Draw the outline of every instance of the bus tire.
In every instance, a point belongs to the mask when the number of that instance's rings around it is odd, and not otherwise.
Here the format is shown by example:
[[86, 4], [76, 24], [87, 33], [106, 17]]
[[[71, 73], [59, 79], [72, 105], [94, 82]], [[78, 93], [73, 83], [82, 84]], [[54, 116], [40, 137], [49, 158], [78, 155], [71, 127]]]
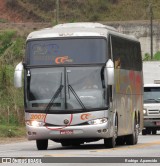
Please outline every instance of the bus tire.
[[115, 118], [114, 130], [113, 137], [109, 138], [105, 138], [104, 141], [104, 146], [107, 148], [114, 148], [116, 145], [116, 140], [118, 133], [117, 128], [118, 130], [118, 121], [117, 114]]
[[47, 139], [45, 140], [36, 140], [37, 149], [40, 150], [47, 150], [48, 146], [48, 140]]
[[139, 124], [136, 124], [136, 120], [134, 120], [134, 130], [132, 134], [127, 136], [126, 137], [126, 144], [129, 145], [133, 145], [137, 144], [138, 140], [138, 134], [139, 130], [138, 132], [139, 128], [136, 126]]
[[125, 143], [125, 139], [122, 135], [122, 137], [118, 137], [116, 140], [116, 145], [124, 145]]
[[107, 148], [114, 148], [116, 144], [116, 142], [114, 138], [115, 137], [110, 137], [112, 138], [105, 138], [104, 141], [104, 146]]

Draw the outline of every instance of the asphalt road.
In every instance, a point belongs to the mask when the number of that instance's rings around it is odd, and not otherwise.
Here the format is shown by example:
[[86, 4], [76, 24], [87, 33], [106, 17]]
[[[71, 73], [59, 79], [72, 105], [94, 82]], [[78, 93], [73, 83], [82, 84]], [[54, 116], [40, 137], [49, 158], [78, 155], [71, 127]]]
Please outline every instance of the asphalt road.
[[[76, 157], [80, 159], [80, 163], [75, 165], [78, 166], [82, 162], [84, 162], [82, 158], [79, 158], [79, 157], [109, 157], [109, 158], [114, 157], [113, 160], [117, 161], [117, 157], [129, 157], [134, 159], [134, 157], [151, 157], [151, 159], [155, 159], [153, 158], [158, 157], [160, 158], [160, 132], [156, 135], [148, 135], [144, 136], [140, 135], [139, 138], [138, 144], [133, 146], [124, 145], [122, 146], [117, 146], [115, 147], [117, 148], [109, 149], [104, 148], [103, 144], [103, 140], [97, 142], [89, 143], [84, 144], [84, 145], [72, 147], [62, 147], [61, 144], [50, 141], [49, 142], [48, 150], [46, 150], [38, 151], [36, 147], [35, 141], [28, 141], [15, 143], [3, 144], [0, 145], [0, 157], [19, 157], [23, 158], [28, 157], [50, 157], [54, 158], [61, 157], [72, 157], [70, 158]], [[62, 164], [67, 166], [72, 166], [72, 164]], [[98, 165], [96, 163], [91, 166], [96, 165]], [[96, 158], [98, 162], [98, 160], [100, 158]], [[88, 164], [86, 165], [88, 166], [92, 164]], [[150, 165], [146, 163], [145, 165]], [[61, 164], [56, 164], [60, 166]], [[118, 164], [121, 165], [125, 165], [123, 164]]]

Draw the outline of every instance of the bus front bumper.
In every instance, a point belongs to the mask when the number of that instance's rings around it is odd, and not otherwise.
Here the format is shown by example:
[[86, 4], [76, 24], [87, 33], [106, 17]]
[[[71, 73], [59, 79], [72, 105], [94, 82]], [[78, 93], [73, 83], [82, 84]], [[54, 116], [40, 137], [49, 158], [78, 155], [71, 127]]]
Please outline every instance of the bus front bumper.
[[27, 133], [28, 140], [48, 139], [66, 139], [91, 138], [106, 138], [110, 137], [109, 127], [108, 122], [104, 122], [106, 123], [95, 125], [86, 125], [76, 126], [58, 127], [45, 127], [47, 126], [39, 127], [35, 127], [26, 125]]

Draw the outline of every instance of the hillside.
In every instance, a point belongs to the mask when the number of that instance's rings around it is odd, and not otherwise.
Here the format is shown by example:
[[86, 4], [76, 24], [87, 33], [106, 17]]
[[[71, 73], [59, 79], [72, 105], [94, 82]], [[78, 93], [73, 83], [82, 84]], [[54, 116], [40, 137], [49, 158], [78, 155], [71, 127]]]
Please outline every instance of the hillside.
[[[149, 3], [152, 3], [154, 19], [160, 19], [160, 14], [159, 9], [160, 5], [160, 1], [156, 0], [99, 0], [59, 0], [59, 21], [62, 22], [88, 21], [116, 21], [139, 20], [145, 20], [149, 19], [149, 8], [148, 10]], [[56, 16], [56, 0], [0, 0], [0, 22], [50, 22], [54, 23]]]
[[18, 12], [13, 10], [9, 7], [7, 5], [7, 0], [0, 0], [0, 22], [3, 22], [1, 23], [6, 22], [20, 22], [22, 17], [21, 15], [22, 14]]

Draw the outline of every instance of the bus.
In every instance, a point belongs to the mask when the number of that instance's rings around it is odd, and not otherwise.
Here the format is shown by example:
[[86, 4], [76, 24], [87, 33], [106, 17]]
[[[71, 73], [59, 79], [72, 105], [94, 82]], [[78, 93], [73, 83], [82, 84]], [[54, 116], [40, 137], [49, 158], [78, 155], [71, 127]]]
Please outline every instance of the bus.
[[89, 142], [103, 140], [104, 147], [109, 148], [113, 148], [117, 145], [132, 145], [137, 144], [139, 132], [143, 129], [143, 84], [142, 63], [140, 43], [135, 37], [126, 35], [118, 32], [115, 28], [99, 23], [81, 23], [71, 23], [59, 24], [51, 28], [47, 28], [30, 33], [27, 38], [25, 55], [25, 59], [16, 66], [14, 76], [14, 83], [17, 88], [24, 86], [24, 101], [25, 121], [28, 140], [36, 140], [36, 145], [38, 150], [44, 150], [48, 149], [48, 139], [58, 143], [64, 146], [77, 146]]

